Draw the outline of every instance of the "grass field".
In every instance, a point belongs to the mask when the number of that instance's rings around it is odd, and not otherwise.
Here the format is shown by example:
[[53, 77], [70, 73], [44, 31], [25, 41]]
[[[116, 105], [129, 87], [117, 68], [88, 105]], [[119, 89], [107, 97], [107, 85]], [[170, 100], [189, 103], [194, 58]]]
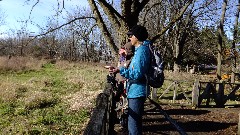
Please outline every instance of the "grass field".
[[107, 70], [102, 68], [102, 66], [83, 63], [72, 63], [61, 61], [55, 63], [57, 64], [52, 64], [45, 60], [38, 60], [30, 58], [14, 58], [8, 59], [1, 56], [0, 61], [0, 130], [2, 135], [11, 134], [81, 134], [81, 133], [86, 122], [94, 105], [94, 99], [104, 88], [105, 80], [107, 74]]

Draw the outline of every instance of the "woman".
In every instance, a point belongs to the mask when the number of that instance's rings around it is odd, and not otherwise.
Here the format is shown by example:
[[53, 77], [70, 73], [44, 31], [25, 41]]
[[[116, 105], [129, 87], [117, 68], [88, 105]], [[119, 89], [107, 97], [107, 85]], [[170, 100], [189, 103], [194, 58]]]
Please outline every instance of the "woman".
[[150, 63], [150, 52], [148, 46], [150, 42], [145, 40], [148, 38], [148, 33], [145, 27], [139, 25], [135, 25], [128, 33], [130, 41], [133, 46], [135, 46], [135, 52], [130, 64], [128, 68], [124, 67], [120, 67], [119, 71], [121, 75], [127, 79], [128, 79], [127, 85], [127, 89], [128, 93], [127, 92], [128, 100], [128, 125], [129, 135], [142, 135], [142, 117], [144, 110], [144, 103], [149, 93], [149, 86], [147, 85], [146, 74], [148, 70]]

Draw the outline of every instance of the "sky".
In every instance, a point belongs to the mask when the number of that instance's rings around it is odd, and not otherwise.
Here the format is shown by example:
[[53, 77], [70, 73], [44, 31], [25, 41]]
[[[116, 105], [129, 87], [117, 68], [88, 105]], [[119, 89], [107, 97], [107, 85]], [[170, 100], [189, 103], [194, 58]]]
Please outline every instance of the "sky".
[[[5, 17], [6, 24], [4, 25], [0, 25], [0, 38], [5, 36], [10, 33], [11, 33], [10, 30], [16, 30], [14, 31], [20, 30], [21, 26], [24, 24], [20, 22], [29, 18], [30, 13], [31, 9], [33, 6], [38, 0], [0, 0], [0, 7], [1, 11], [5, 13], [6, 19]], [[41, 26], [46, 26], [47, 21], [47, 17], [54, 15], [55, 13], [54, 9], [58, 8], [57, 7], [57, 3], [58, 1], [61, 3], [60, 7], [62, 7], [62, 2], [64, 1], [64, 6], [67, 11], [70, 11], [78, 6], [83, 7], [89, 7], [87, 0], [43, 0], [39, 0], [39, 2], [34, 8], [30, 17], [34, 24], [37, 24]], [[29, 22], [27, 25], [27, 29], [32, 32], [37, 33], [35, 34], [39, 33], [39, 28], [33, 25]], [[231, 31], [230, 33], [228, 29], [227, 35], [232, 38]], [[63, 14], [65, 13], [67, 12], [63, 12]]]
[[[0, 28], [0, 37], [6, 36], [7, 32], [8, 34], [10, 30], [20, 30], [21, 26], [24, 24], [20, 22], [26, 20], [29, 18], [29, 14], [31, 19], [34, 24], [43, 25], [43, 27], [46, 23], [48, 17], [55, 14], [54, 8], [56, 11], [57, 5], [57, 1], [61, 2], [60, 7], [63, 7], [63, 0], [39, 0], [39, 2], [34, 8], [31, 15], [30, 16], [30, 12], [33, 6], [37, 1], [38, 0], [0, 0], [0, 7], [1, 11], [5, 14], [6, 18], [4, 19], [6, 23], [5, 25], [1, 25]], [[88, 7], [88, 3], [87, 0], [64, 0], [64, 7], [66, 10], [70, 10], [75, 8], [78, 6], [84, 7]], [[33, 25], [29, 22], [27, 25], [27, 29], [33, 33], [39, 33], [39, 28]]]

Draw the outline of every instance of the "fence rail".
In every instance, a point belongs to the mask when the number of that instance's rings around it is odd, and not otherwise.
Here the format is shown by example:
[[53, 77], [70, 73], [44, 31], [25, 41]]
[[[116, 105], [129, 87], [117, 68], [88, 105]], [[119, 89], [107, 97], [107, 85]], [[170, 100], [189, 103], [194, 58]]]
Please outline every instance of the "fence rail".
[[96, 100], [96, 107], [95, 107], [85, 130], [83, 134], [84, 135], [111, 135], [114, 129], [113, 124], [114, 126], [113, 121], [111, 115], [113, 115], [112, 112], [112, 92], [111, 88], [112, 88], [111, 84], [107, 83], [107, 84], [104, 91], [98, 95], [97, 99]]
[[[218, 82], [204, 82], [197, 79], [196, 79], [194, 83], [189, 81], [188, 80], [188, 85], [189, 83], [193, 83], [193, 87], [191, 89], [187, 88], [187, 89], [183, 87], [183, 84], [187, 81], [183, 81], [167, 80], [170, 81], [170, 85], [161, 93], [159, 97], [158, 97], [156, 91], [154, 97], [157, 97], [159, 100], [163, 98], [168, 92], [169, 94], [173, 93], [172, 98], [172, 102], [175, 103], [176, 97], [180, 95], [181, 93], [186, 100], [187, 104], [191, 105], [195, 107], [200, 106], [202, 103], [203, 99], [207, 100], [206, 102], [206, 106], [209, 106], [210, 100], [211, 99], [213, 99], [216, 105], [216, 106], [220, 107], [224, 107], [224, 106], [228, 100], [233, 99], [237, 99], [236, 94], [237, 90], [238, 92], [240, 88], [240, 83]], [[191, 92], [191, 96], [185, 92]], [[169, 91], [172, 89], [172, 92]]]

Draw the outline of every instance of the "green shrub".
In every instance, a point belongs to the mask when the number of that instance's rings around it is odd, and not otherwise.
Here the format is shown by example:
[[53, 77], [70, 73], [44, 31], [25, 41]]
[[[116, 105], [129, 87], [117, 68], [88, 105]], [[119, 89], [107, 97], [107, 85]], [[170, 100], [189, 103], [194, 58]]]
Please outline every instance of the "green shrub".
[[46, 63], [42, 65], [42, 68], [54, 68], [55, 65], [51, 63]]

